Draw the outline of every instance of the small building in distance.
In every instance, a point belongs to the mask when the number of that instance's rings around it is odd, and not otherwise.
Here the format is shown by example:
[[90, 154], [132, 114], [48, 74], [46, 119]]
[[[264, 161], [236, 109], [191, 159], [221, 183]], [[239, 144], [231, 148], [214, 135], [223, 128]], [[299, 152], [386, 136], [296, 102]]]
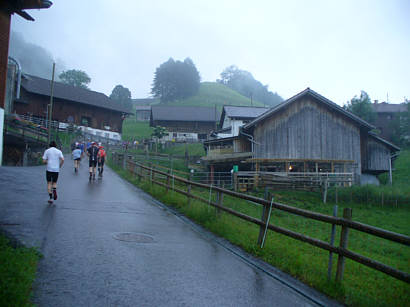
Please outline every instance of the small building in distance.
[[160, 126], [165, 127], [169, 134], [161, 139], [165, 141], [185, 142], [194, 142], [206, 140], [208, 134], [216, 128], [219, 116], [215, 108], [207, 107], [179, 106], [170, 106], [154, 105], [151, 107], [150, 124], [151, 127]]
[[147, 106], [143, 105], [145, 106], [137, 106], [135, 107], [136, 113], [136, 120], [139, 121], [148, 121], [150, 120], [151, 110], [151, 106]]
[[377, 115], [376, 117], [375, 124], [376, 128], [380, 131], [380, 137], [392, 142], [392, 129], [391, 125], [393, 120], [394, 120], [396, 115], [401, 112], [407, 112], [407, 107], [405, 103], [397, 104], [393, 104], [385, 102], [379, 103], [376, 99], [372, 105], [373, 109]]
[[224, 105], [222, 111], [219, 123], [219, 130], [214, 132], [214, 136], [219, 138], [224, 137], [231, 137], [239, 135], [239, 128], [244, 125], [248, 123], [268, 110], [269, 108], [262, 107], [240, 106], [236, 106]]

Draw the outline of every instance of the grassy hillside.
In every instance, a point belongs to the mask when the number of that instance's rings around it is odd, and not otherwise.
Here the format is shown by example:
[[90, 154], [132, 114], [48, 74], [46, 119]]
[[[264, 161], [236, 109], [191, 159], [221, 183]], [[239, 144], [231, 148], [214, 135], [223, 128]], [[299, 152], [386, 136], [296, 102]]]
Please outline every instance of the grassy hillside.
[[[199, 93], [196, 95], [183, 100], [177, 100], [169, 103], [166, 105], [189, 106], [201, 106], [212, 107], [217, 106], [218, 110], [221, 110], [223, 105], [250, 106], [251, 106], [250, 99], [244, 96], [222, 84], [214, 82], [203, 82], [200, 86]], [[253, 106], [263, 107], [263, 103], [255, 101], [253, 101]]]
[[149, 122], [144, 122], [136, 121], [135, 116], [130, 116], [124, 120], [122, 130], [122, 139], [126, 141], [132, 141], [136, 140], [140, 141], [144, 139], [148, 139], [151, 138], [151, 135], [153, 131], [153, 128], [149, 127]]

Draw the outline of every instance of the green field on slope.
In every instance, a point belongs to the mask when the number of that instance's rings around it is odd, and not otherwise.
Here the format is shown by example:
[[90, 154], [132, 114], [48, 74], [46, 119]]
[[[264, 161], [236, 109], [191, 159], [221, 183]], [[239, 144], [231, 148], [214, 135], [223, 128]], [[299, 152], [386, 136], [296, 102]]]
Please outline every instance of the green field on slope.
[[[224, 85], [214, 82], [202, 82], [199, 91], [197, 95], [182, 100], [178, 100], [167, 103], [166, 105], [187, 106], [196, 106], [213, 107], [217, 106], [217, 109], [220, 111], [223, 105], [247, 106], [251, 106], [251, 102], [250, 99], [244, 96]], [[262, 102], [254, 101], [252, 103], [253, 106], [262, 107], [264, 106]]]

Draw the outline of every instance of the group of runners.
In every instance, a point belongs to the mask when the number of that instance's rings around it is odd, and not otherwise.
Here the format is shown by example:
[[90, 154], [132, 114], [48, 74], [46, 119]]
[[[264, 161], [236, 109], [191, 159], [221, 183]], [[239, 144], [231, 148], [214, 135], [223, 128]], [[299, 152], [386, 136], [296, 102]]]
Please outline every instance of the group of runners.
[[[82, 157], [86, 154], [89, 159], [89, 181], [95, 180], [96, 170], [98, 166], [98, 173], [99, 177], [103, 177], [104, 166], [106, 155], [106, 153], [103, 146], [94, 142], [88, 142], [86, 150], [84, 150], [84, 143], [76, 142], [73, 150], [72, 151], [72, 157], [74, 161], [74, 172], [78, 173]], [[43, 162], [47, 164], [46, 173], [47, 189], [49, 196], [48, 204], [53, 204], [53, 200], [57, 200], [57, 182], [60, 169], [64, 163], [64, 157], [60, 149], [58, 149], [55, 141], [51, 141], [48, 148], [43, 155]]]

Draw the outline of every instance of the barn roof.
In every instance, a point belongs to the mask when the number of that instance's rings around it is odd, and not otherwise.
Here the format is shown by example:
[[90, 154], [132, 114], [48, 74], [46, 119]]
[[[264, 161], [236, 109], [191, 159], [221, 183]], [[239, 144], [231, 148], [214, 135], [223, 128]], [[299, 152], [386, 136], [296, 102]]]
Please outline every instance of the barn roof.
[[305, 96], [310, 96], [314, 98], [318, 101], [324, 104], [333, 110], [342, 114], [349, 118], [355, 122], [359, 125], [366, 128], [370, 130], [375, 128], [374, 126], [355, 115], [347, 111], [335, 103], [314, 91], [308, 88], [303, 91], [288, 99], [278, 105], [271, 108], [271, 109], [244, 126], [243, 128], [246, 129], [253, 127], [257, 123], [264, 120], [266, 118], [285, 108], [289, 105], [301, 98]]
[[[131, 113], [126, 109], [109, 98], [109, 97], [102, 93], [69, 85], [59, 82], [54, 82], [53, 97], [70, 101], [89, 105], [114, 111], [126, 113]], [[26, 91], [45, 96], [50, 96], [51, 82], [50, 80], [45, 79], [35, 76], [24, 74], [21, 85]]]
[[236, 118], [255, 118], [259, 116], [265, 112], [269, 110], [269, 108], [263, 107], [259, 107], [239, 106], [224, 106], [223, 108], [223, 112], [225, 112], [225, 116]]
[[269, 108], [261, 107], [239, 106], [223, 106], [223, 108], [220, 120], [220, 128], [221, 126], [222, 128], [225, 117], [227, 117], [239, 119], [253, 119], [259, 116], [265, 112], [269, 110]]
[[165, 121], [188, 121], [209, 122], [213, 122], [217, 121], [218, 115], [215, 108], [207, 107], [179, 106], [152, 106], [151, 111], [151, 121], [156, 121], [160, 120]]
[[407, 111], [407, 107], [405, 103], [397, 104], [392, 104], [384, 102], [380, 103], [376, 103], [372, 104], [373, 110], [378, 113], [390, 113], [403, 112]]

